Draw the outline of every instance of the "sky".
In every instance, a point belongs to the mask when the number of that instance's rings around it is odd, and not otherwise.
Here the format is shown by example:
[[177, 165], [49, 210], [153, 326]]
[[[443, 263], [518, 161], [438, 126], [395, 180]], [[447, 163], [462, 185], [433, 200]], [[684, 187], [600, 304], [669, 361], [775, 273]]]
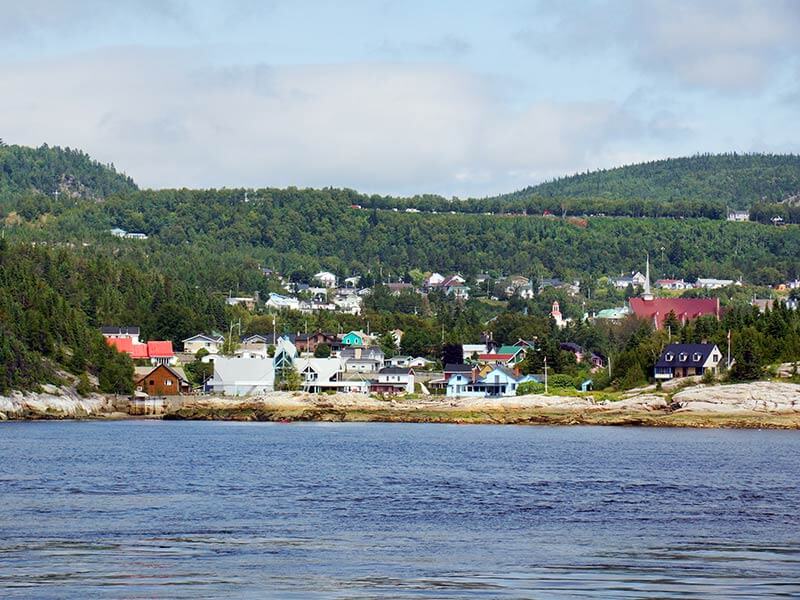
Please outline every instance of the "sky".
[[552, 1], [520, 0], [363, 1], [201, 0], [0, 0], [0, 137], [6, 142], [34, 146], [44, 143], [80, 149], [132, 176], [141, 187], [346, 187], [368, 193], [476, 197], [508, 192], [559, 176], [661, 158], [707, 152], [800, 152], [800, 1], [790, 0], [615, 0]]

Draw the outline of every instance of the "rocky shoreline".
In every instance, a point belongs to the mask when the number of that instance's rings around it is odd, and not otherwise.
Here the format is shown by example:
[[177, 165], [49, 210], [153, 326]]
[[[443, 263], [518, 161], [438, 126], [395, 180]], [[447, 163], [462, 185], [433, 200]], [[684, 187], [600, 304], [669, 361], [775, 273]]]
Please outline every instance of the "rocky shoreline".
[[[800, 429], [800, 384], [772, 382], [756, 382], [745, 384], [703, 386], [697, 385], [678, 390], [660, 391], [650, 388], [629, 392], [621, 399], [608, 400], [603, 394], [575, 396], [532, 395], [494, 400], [480, 399], [455, 399], [430, 396], [416, 398], [382, 399], [354, 394], [319, 395], [296, 392], [277, 392], [249, 398], [187, 397], [157, 417], [166, 420], [186, 420], [368, 422], [547, 425], [623, 425], [677, 427], [723, 427]], [[39, 394], [15, 394], [0, 398], [0, 420], [73, 419], [111, 419], [128, 418], [125, 399], [95, 395], [84, 398], [65, 388], [51, 388]]]

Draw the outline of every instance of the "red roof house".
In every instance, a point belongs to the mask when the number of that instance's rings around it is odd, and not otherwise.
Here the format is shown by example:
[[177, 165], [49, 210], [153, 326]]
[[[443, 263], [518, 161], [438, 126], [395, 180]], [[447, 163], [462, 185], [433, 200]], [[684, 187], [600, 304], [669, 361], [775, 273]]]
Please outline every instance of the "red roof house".
[[630, 308], [638, 318], [650, 320], [658, 330], [663, 328], [665, 319], [672, 311], [682, 324], [702, 316], [711, 315], [721, 318], [719, 298], [650, 298], [634, 297], [629, 300]]
[[145, 343], [136, 343], [130, 338], [106, 338], [106, 342], [120, 352], [128, 354], [131, 358], [136, 359], [150, 360], [151, 364], [174, 364], [176, 360], [171, 341], [152, 341]]

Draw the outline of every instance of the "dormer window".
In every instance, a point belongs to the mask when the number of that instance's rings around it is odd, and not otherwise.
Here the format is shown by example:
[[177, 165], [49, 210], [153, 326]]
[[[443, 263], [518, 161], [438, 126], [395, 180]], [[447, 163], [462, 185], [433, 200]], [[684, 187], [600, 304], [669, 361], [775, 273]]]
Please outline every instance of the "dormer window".
[[688, 359], [688, 354], [686, 353], [680, 353], [679, 356], [679, 361], [684, 362]]
[[703, 356], [699, 353], [694, 353], [692, 358], [694, 362], [698, 362], [701, 361], [702, 357]]
[[669, 352], [665, 354], [665, 360], [668, 362], [670, 362], [674, 360], [674, 354], [670, 352]]

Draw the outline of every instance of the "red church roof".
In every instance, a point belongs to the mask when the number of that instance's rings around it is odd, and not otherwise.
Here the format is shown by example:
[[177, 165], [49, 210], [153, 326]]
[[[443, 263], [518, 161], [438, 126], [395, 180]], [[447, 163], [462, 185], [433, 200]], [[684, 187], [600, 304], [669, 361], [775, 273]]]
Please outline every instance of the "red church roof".
[[681, 323], [706, 315], [711, 315], [720, 318], [720, 310], [719, 299], [715, 298], [655, 298], [647, 300], [637, 297], [629, 300], [630, 308], [638, 318], [649, 320], [655, 324], [656, 328], [663, 328], [664, 321], [672, 311]]

